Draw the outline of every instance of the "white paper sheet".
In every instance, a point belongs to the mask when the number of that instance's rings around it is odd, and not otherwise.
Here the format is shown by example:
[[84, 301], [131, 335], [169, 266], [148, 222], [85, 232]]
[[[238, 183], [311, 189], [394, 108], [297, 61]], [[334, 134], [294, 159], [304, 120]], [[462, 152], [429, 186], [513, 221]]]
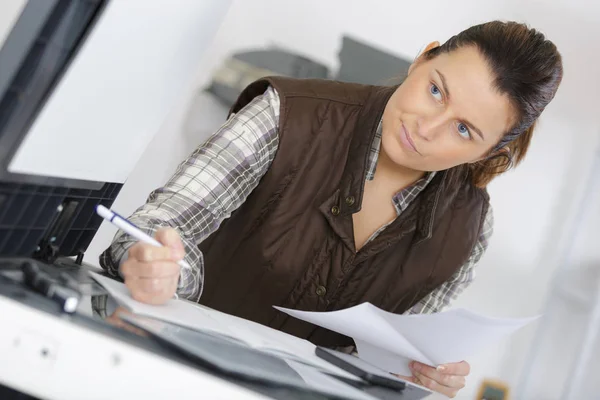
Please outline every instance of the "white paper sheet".
[[257, 323], [220, 312], [198, 304], [184, 300], [170, 300], [165, 304], [156, 306], [142, 303], [135, 300], [131, 297], [126, 286], [119, 282], [96, 273], [90, 272], [91, 276], [110, 293], [113, 298], [121, 305], [136, 314], [151, 317], [192, 329], [214, 332], [234, 338], [243, 342], [249, 346], [273, 353], [298, 362], [307, 364], [325, 371], [350, 379], [358, 380], [358, 378], [316, 356], [314, 345], [307, 341]]
[[388, 371], [405, 375], [410, 375], [408, 363], [414, 360], [433, 366], [464, 360], [486, 347], [490, 346], [538, 318], [506, 319], [485, 317], [463, 309], [457, 309], [435, 314], [409, 315], [400, 315], [387, 312], [376, 307], [369, 303], [365, 303], [343, 310], [328, 312], [308, 312], [275, 307], [279, 310], [297, 318], [326, 328], [353, 338], [356, 344], [359, 357]]
[[344, 383], [337, 379], [322, 373], [316, 369], [293, 361], [288, 361], [285, 362], [297, 372], [304, 381], [314, 388], [322, 392], [335, 397], [351, 400], [378, 400], [378, 399], [362, 391]]

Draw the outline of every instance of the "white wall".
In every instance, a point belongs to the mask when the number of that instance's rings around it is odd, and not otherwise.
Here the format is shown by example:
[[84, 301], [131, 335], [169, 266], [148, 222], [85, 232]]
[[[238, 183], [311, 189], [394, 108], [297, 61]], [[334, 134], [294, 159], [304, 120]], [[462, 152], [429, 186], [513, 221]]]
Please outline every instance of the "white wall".
[[[519, 390], [520, 398], [531, 398], [530, 394], [535, 393], [537, 398], [558, 398], [565, 400], [588, 398], [595, 398], [600, 390], [600, 382], [595, 378], [600, 375], [600, 361], [597, 356], [600, 352], [600, 249], [597, 244], [600, 230], [600, 152], [597, 152], [593, 178], [588, 180], [589, 184], [582, 204], [586, 205], [577, 210], [575, 230], [568, 233], [571, 250], [564, 255], [563, 266], [555, 277], [553, 293], [548, 299], [546, 310], [547, 317], [538, 328], [536, 339], [526, 353], [528, 358], [525, 368], [528, 373], [521, 376]], [[595, 312], [597, 321], [593, 323]]]
[[6, 37], [12, 28], [22, 11], [26, 4], [26, 0], [9, 0], [11, 1], [3, 2], [0, 15], [0, 43], [4, 42]]
[[[275, 43], [336, 67], [341, 35], [347, 33], [395, 53], [412, 58], [430, 41], [445, 39], [470, 25], [492, 19], [512, 19], [524, 21], [543, 31], [556, 43], [564, 57], [565, 77], [557, 97], [543, 117], [528, 159], [516, 170], [497, 180], [490, 187], [496, 218], [495, 234], [488, 253], [480, 265], [478, 281], [458, 300], [458, 305], [496, 316], [530, 315], [540, 311], [552, 276], [559, 263], [587, 173], [592, 159], [592, 152], [600, 143], [600, 114], [597, 109], [600, 78], [596, 71], [600, 62], [600, 52], [592, 48], [600, 30], [595, 24], [600, 16], [600, 8], [595, 2], [562, 0], [550, 3], [543, 1], [485, 1], [470, 0], [405, 2], [378, 0], [306, 0], [293, 2], [276, 0], [237, 0], [231, 8], [199, 70], [195, 87], [203, 86], [209, 79], [208, 72], [233, 51]], [[202, 119], [215, 111], [204, 99], [194, 101], [192, 86], [153, 142], [129, 179], [115, 205], [122, 213], [128, 213], [143, 202], [149, 191], [164, 182], [179, 161], [210, 133], [215, 121], [203, 126]], [[524, 330], [503, 345], [472, 358], [473, 371], [469, 386], [460, 398], [471, 398], [481, 377], [492, 377], [507, 380], [513, 387], [517, 384], [535, 328]], [[113, 230], [103, 226], [88, 253], [91, 261], [109, 243]], [[192, 106], [196, 125], [189, 129], [186, 111]]]

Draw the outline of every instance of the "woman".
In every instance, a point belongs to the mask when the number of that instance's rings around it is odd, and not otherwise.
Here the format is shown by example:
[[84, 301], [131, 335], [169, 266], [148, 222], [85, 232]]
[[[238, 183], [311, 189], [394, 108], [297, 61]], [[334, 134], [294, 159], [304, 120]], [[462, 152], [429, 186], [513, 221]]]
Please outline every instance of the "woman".
[[[273, 309], [272, 305], [315, 311], [343, 309], [366, 301], [395, 313], [427, 313], [440, 311], [473, 280], [474, 268], [486, 249], [494, 222], [485, 186], [497, 175], [520, 162], [526, 154], [536, 120], [554, 96], [562, 78], [562, 59], [555, 46], [538, 32], [518, 23], [495, 22], [471, 27], [440, 46], [438, 42], [430, 44], [411, 67], [405, 81], [397, 87], [376, 87], [326, 81], [271, 78], [252, 83], [240, 96], [228, 121], [187, 159], [163, 188], [157, 189], [130, 219], [165, 244], [164, 248], [150, 247], [119, 233], [110, 248], [101, 256], [101, 265], [116, 277], [120, 273], [135, 299], [150, 303], [164, 303], [174, 292], [225, 312], [250, 319], [326, 346], [351, 346], [351, 339], [286, 316]], [[463, 386], [470, 367], [462, 361], [435, 369], [419, 364], [414, 366], [412, 379], [451, 397]], [[193, 268], [180, 270], [175, 262], [184, 257]]]

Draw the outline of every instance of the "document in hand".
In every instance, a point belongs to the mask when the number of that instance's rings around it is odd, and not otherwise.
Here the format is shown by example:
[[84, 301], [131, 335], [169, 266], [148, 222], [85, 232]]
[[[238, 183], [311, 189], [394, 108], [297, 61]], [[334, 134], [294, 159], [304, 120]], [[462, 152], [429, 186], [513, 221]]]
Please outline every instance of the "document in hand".
[[294, 317], [348, 336], [354, 339], [360, 358], [387, 371], [411, 376], [408, 364], [412, 359], [432, 366], [461, 361], [508, 336], [538, 318], [508, 319], [485, 317], [463, 309], [456, 309], [435, 314], [407, 315], [394, 314], [380, 309], [369, 303], [364, 303], [347, 309], [328, 312], [308, 312], [276, 307], [275, 308]]

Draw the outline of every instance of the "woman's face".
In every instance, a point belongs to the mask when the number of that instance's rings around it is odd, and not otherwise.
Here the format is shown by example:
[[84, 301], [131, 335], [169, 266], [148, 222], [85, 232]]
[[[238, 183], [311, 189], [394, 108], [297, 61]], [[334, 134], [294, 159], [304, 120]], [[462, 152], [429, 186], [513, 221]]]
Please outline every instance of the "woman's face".
[[493, 86], [494, 78], [486, 62], [475, 47], [463, 47], [449, 53], [443, 53], [431, 60], [419, 60], [412, 66], [407, 78], [398, 88], [387, 103], [383, 116], [382, 127], [382, 150], [396, 164], [418, 171], [439, 171], [484, 158], [513, 124], [515, 115], [507, 96], [498, 93]]

